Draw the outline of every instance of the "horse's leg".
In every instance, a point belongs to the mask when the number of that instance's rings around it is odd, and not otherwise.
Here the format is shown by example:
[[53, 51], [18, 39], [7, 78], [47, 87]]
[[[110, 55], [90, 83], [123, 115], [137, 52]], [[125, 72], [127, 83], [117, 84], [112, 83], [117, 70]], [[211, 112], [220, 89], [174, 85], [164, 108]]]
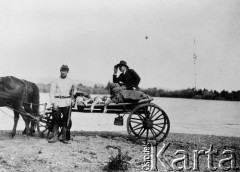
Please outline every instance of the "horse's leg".
[[[31, 121], [30, 121], [29, 125], [30, 123], [30, 135], [33, 136], [35, 132], [35, 122]], [[24, 130], [22, 133], [22, 134], [26, 134], [26, 126]]]
[[16, 111], [20, 113], [25, 123], [26, 133], [28, 137], [30, 133], [29, 125], [30, 121], [28, 116], [26, 116], [27, 113], [26, 112], [23, 107], [24, 106], [14, 106], [17, 108], [13, 108], [17, 110]]
[[23, 120], [25, 121], [26, 131], [27, 137], [30, 136], [31, 132], [30, 133], [29, 123], [30, 125], [30, 120], [29, 119], [25, 119], [27, 120]]
[[29, 127], [30, 121], [28, 117], [24, 115], [21, 115], [25, 123], [26, 134], [28, 138], [29, 134], [30, 136], [30, 128]]
[[[26, 111], [26, 112], [31, 114], [32, 112], [31, 104], [27, 103], [23, 103], [24, 110]], [[35, 132], [35, 125], [36, 123], [32, 121], [30, 121], [30, 134], [32, 137]], [[26, 126], [24, 130], [22, 133], [22, 134], [26, 134]], [[30, 102], [30, 100], [28, 100], [26, 101]]]
[[10, 137], [12, 137], [13, 138], [16, 134], [16, 130], [19, 118], [19, 113], [14, 111], [14, 124], [13, 129], [10, 135]]
[[30, 134], [33, 135], [34, 135], [35, 131], [36, 122], [32, 121], [31, 120], [30, 124], [31, 122], [30, 127], [31, 125], [30, 130]]

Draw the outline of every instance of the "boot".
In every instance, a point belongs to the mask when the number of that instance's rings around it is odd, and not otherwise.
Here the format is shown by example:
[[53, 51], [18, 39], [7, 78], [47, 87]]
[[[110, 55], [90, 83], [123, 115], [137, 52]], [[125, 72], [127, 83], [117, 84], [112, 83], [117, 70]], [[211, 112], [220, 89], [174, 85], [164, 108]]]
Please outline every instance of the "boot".
[[62, 136], [62, 140], [61, 141], [65, 144], [70, 144], [70, 142], [66, 139], [67, 137], [67, 127], [65, 126], [62, 127], [62, 133], [63, 131]]
[[54, 125], [53, 128], [53, 136], [48, 142], [50, 143], [54, 143], [58, 141], [58, 130], [59, 126], [58, 125]]
[[71, 140], [71, 136], [70, 129], [67, 129], [66, 135], [66, 139], [67, 141]]

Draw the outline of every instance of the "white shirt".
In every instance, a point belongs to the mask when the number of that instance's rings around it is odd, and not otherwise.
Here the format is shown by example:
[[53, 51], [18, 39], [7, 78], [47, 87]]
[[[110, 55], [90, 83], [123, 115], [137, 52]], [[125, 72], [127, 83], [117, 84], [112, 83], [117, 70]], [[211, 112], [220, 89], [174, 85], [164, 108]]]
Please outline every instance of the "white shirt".
[[71, 105], [71, 98], [56, 98], [56, 96], [63, 96], [67, 97], [70, 96], [70, 92], [72, 87], [74, 84], [73, 80], [67, 77], [65, 78], [63, 78], [60, 77], [55, 80], [51, 82], [50, 93], [50, 102], [56, 104], [56, 106], [61, 107], [66, 107]]

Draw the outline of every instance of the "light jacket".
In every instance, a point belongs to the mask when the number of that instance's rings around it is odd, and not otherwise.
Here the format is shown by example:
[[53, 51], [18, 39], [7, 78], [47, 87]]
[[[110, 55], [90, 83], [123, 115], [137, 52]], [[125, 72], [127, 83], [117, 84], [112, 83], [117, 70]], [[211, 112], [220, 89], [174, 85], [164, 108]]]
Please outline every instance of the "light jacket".
[[[66, 107], [71, 105], [71, 101], [70, 94], [72, 86], [74, 86], [74, 84], [73, 80], [67, 77], [63, 79], [63, 78], [60, 77], [55, 80], [51, 82], [50, 93], [50, 102], [55, 104], [59, 107]], [[75, 90], [74, 91], [75, 93]]]

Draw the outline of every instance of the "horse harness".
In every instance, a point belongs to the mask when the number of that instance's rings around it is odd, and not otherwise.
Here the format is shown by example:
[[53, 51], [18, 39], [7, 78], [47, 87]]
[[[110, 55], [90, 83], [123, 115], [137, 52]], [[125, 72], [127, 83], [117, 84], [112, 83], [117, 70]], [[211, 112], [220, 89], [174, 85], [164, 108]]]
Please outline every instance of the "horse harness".
[[25, 91], [23, 94], [23, 98], [24, 98], [28, 95], [30, 95], [30, 93], [28, 91], [28, 87], [26, 82], [22, 79], [22, 80], [25, 85], [26, 90]]

